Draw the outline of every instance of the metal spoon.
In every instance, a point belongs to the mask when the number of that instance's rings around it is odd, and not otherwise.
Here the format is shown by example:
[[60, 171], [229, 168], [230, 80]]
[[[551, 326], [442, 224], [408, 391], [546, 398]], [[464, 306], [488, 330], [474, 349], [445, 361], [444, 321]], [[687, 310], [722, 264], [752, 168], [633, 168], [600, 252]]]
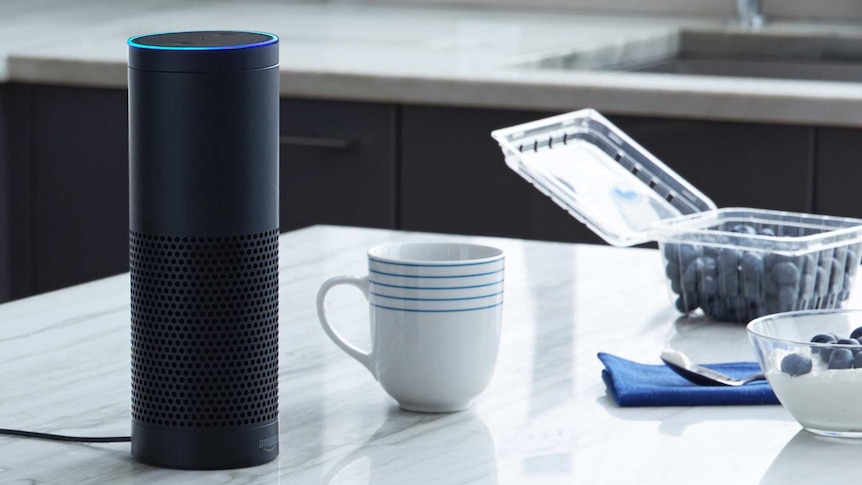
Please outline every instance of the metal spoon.
[[731, 386], [736, 387], [744, 385], [754, 381], [765, 380], [764, 373], [758, 373], [743, 379], [736, 379], [716, 371], [695, 364], [690, 361], [687, 356], [675, 350], [663, 350], [660, 358], [667, 366], [679, 375], [689, 381], [699, 385], [708, 386]]

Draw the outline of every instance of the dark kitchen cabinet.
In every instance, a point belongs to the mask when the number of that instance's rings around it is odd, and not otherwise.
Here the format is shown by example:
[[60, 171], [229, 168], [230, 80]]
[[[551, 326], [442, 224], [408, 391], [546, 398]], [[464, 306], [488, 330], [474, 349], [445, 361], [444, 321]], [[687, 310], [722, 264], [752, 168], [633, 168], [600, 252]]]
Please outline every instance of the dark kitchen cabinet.
[[281, 230], [285, 231], [315, 224], [327, 224], [391, 228], [396, 228], [396, 153], [397, 109], [395, 105], [286, 99], [281, 101], [281, 143], [280, 150]]
[[815, 213], [839, 216], [862, 218], [862, 199], [859, 187], [862, 180], [862, 135], [861, 129], [839, 128], [818, 128], [817, 133], [817, 171], [814, 180], [815, 202], [814, 209]]
[[12, 269], [11, 264], [11, 253], [10, 249], [13, 239], [11, 229], [12, 225], [10, 219], [11, 211], [10, 207], [11, 201], [11, 177], [10, 157], [11, 153], [10, 140], [11, 112], [8, 99], [8, 87], [0, 84], [0, 302], [8, 300], [12, 297], [11, 280]]
[[0, 138], [2, 138], [0, 159], [4, 158], [6, 183], [0, 196], [1, 204], [5, 205], [6, 225], [0, 228], [0, 234], [5, 234], [5, 245], [1, 248], [5, 254], [7, 287], [6, 298], [13, 299], [20, 298], [32, 294], [32, 282], [31, 259], [32, 251], [31, 216], [31, 179], [32, 127], [30, 121], [30, 92], [27, 87], [15, 84], [2, 85], [3, 106], [0, 115], [4, 121], [0, 123]]
[[[282, 231], [314, 224], [333, 224], [580, 242], [601, 242], [599, 238], [506, 167], [500, 149], [490, 135], [492, 130], [552, 115], [548, 112], [290, 99], [281, 99], [280, 207]], [[127, 271], [128, 220], [127, 94], [125, 90], [15, 84], [0, 84], [0, 302]], [[854, 182], [862, 176], [862, 165], [854, 162], [860, 147], [855, 130], [757, 124], [609, 116], [626, 132], [722, 206], [745, 206], [862, 216], [862, 205], [854, 200]]]
[[30, 292], [39, 293], [126, 271], [128, 266], [128, 175], [127, 98], [125, 90], [89, 89], [48, 86], [26, 87], [32, 140], [29, 167], [30, 256]]
[[[0, 238], [0, 302], [124, 272], [128, 270], [128, 121], [126, 90], [33, 85], [0, 84]], [[281, 193], [280, 210], [283, 231], [314, 224], [334, 224], [395, 228], [396, 181], [396, 107], [392, 105], [283, 99], [281, 103]]]
[[714, 201], [720, 207], [748, 207], [805, 212], [813, 210], [813, 188], [811, 182], [814, 170], [814, 128], [799, 126], [627, 117], [610, 117], [620, 128]]
[[[488, 136], [493, 129], [544, 117], [550, 113], [502, 110], [432, 107], [405, 107], [403, 116], [402, 203], [402, 226], [409, 229], [596, 243], [597, 237], [507, 168], [497, 144]], [[719, 207], [743, 206], [798, 211], [811, 211], [813, 206], [812, 176], [814, 168], [814, 129], [806, 127], [611, 116], [611, 120], [647, 149], [714, 200]]]
[[489, 136], [492, 130], [548, 116], [552, 113], [459, 108], [405, 106], [402, 115], [401, 210], [401, 225], [403, 229], [465, 234], [592, 242], [599, 241], [594, 235], [507, 167], [504, 162], [498, 144]]

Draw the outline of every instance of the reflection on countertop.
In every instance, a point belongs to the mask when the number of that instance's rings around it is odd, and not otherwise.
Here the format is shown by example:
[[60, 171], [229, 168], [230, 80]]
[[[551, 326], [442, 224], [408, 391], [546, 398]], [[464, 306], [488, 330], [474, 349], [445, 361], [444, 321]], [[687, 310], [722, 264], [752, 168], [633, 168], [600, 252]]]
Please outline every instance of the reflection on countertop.
[[436, 415], [424, 415], [401, 410], [393, 406], [387, 420], [360, 446], [330, 466], [320, 483], [328, 485], [338, 485], [358, 483], [377, 484], [394, 484], [402, 483], [403, 478], [396, 478], [410, 467], [412, 475], [430, 483], [445, 483], [455, 476], [465, 483], [496, 485], [498, 481], [494, 442], [487, 428], [479, 417], [469, 410], [461, 413]]
[[819, 436], [801, 429], [797, 434], [792, 437], [774, 459], [760, 481], [760, 485], [782, 485], [793, 482], [822, 483], [852, 483], [846, 473], [846, 468], [851, 464], [857, 461], [862, 449], [862, 440], [834, 438]]

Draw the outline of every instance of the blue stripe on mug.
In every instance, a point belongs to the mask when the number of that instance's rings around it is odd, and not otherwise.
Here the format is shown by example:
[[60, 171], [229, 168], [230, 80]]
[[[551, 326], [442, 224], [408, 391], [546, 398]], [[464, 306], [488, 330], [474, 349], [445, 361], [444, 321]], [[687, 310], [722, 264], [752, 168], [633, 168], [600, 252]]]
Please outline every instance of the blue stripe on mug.
[[370, 294], [379, 297], [393, 299], [397, 300], [418, 301], [432, 301], [436, 302], [443, 301], [453, 301], [470, 300], [493, 297], [501, 295], [504, 292], [502, 291], [496, 293], [485, 295], [472, 297], [454, 298], [414, 298], [393, 296], [370, 292]]
[[405, 289], [416, 290], [455, 290], [477, 288], [491, 286], [503, 283], [504, 280], [500, 280], [495, 282], [479, 285], [456, 287], [414, 287], [397, 285], [385, 284], [370, 280], [370, 283], [381, 286], [386, 287]]
[[372, 303], [371, 306], [378, 308], [396, 311], [400, 311], [422, 313], [439, 313], [458, 312], [475, 311], [488, 309], [503, 305], [502, 301], [498, 303], [493, 305], [482, 307], [463, 309], [439, 310], [406, 309], [389, 307], [375, 304]]
[[427, 275], [407, 275], [383, 272], [370, 269], [369, 270], [370, 273], [378, 274], [386, 276], [410, 278], [433, 278], [437, 279], [450, 278], [463, 278], [485, 276], [503, 272], [505, 268], [501, 268], [501, 269], [494, 271], [484, 273], [461, 275], [434, 276], [434, 275], [429, 276]]
[[396, 266], [415, 267], [427, 267], [431, 268], [438, 267], [454, 267], [475, 266], [496, 263], [504, 259], [503, 257], [488, 261], [458, 264], [426, 264], [404, 263], [392, 262], [379, 260], [369, 256], [369, 261], [377, 263]]

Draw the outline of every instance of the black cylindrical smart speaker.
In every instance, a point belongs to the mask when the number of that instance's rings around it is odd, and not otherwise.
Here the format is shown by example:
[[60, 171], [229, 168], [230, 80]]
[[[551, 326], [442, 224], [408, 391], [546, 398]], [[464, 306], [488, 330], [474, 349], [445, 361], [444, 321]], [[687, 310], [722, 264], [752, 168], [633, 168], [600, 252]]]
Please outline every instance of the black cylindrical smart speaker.
[[278, 136], [278, 39], [274, 35], [254, 32], [208, 31], [146, 35], [129, 38], [131, 356], [132, 455], [138, 461], [156, 466], [191, 469], [221, 469], [251, 466], [271, 461], [278, 455], [278, 203], [279, 199]]

